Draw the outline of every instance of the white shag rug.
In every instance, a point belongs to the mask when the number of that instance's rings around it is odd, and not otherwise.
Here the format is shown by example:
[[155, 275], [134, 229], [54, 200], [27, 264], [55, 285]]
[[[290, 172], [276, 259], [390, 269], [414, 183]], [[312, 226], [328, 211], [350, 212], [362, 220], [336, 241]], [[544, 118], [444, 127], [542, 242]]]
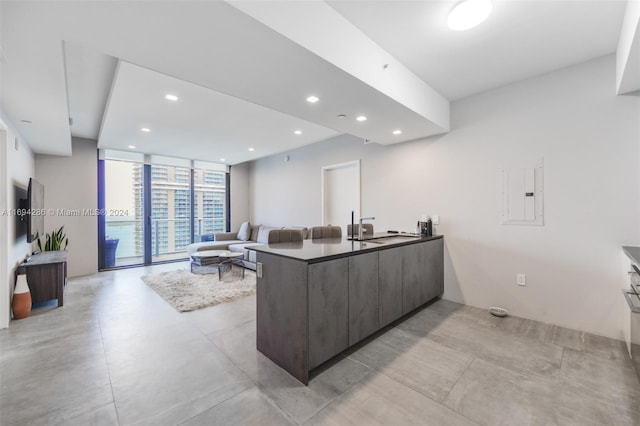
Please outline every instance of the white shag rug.
[[255, 293], [256, 289], [256, 276], [254, 271], [246, 270], [244, 279], [228, 282], [219, 280], [217, 273], [205, 274], [194, 274], [185, 269], [143, 276], [142, 280], [172, 306], [180, 312], [188, 312], [232, 300]]

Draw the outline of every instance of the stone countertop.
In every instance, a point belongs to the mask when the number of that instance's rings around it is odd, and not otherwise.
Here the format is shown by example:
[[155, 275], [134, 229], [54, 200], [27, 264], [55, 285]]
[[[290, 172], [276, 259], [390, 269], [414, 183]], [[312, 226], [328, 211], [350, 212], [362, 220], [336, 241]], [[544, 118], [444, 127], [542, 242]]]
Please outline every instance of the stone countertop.
[[640, 247], [628, 246], [623, 246], [622, 248], [624, 252], [635, 265], [636, 267], [640, 268]]
[[259, 252], [282, 256], [310, 263], [315, 263], [350, 256], [357, 254], [382, 250], [394, 247], [398, 247], [432, 240], [441, 239], [443, 235], [436, 235], [429, 237], [422, 237], [409, 234], [390, 234], [384, 233], [374, 235], [374, 237], [363, 241], [354, 241], [343, 238], [329, 239], [331, 238], [313, 240], [309, 239], [301, 242], [287, 243], [280, 243], [251, 247], [251, 249]]
[[67, 261], [68, 253], [67, 251], [47, 251], [31, 256], [29, 262], [24, 262], [19, 266], [31, 266], [65, 262]]

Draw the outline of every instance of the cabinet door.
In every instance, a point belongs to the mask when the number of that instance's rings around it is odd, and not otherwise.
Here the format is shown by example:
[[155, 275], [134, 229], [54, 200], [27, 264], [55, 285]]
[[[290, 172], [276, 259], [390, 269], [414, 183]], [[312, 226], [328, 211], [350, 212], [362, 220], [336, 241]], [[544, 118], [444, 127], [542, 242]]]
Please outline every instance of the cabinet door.
[[348, 258], [333, 260], [309, 265], [308, 274], [309, 291], [308, 295], [309, 317], [309, 369], [314, 368], [349, 347], [348, 334], [348, 263]]
[[272, 254], [257, 252], [257, 262], [262, 263], [262, 275], [257, 277], [256, 300], [256, 342], [258, 350], [303, 383], [308, 383], [308, 352], [309, 348], [308, 339], [309, 326], [307, 320], [308, 316], [307, 307], [308, 294], [307, 289], [308, 265], [304, 262]]
[[402, 289], [403, 279], [402, 248], [391, 248], [393, 249], [380, 250], [379, 256], [379, 326], [383, 327], [402, 316]]
[[423, 303], [423, 294], [422, 289], [424, 281], [424, 277], [422, 253], [422, 249], [423, 243], [418, 243], [401, 247], [402, 257], [402, 311], [403, 315], [415, 309]]
[[443, 257], [443, 239], [439, 239], [419, 244], [421, 247], [421, 255], [423, 259], [422, 267], [425, 279], [421, 291], [421, 298], [424, 303], [434, 298], [442, 295], [444, 290]]
[[373, 333], [379, 329], [379, 312], [378, 263], [378, 252], [349, 256], [349, 345], [352, 345]]

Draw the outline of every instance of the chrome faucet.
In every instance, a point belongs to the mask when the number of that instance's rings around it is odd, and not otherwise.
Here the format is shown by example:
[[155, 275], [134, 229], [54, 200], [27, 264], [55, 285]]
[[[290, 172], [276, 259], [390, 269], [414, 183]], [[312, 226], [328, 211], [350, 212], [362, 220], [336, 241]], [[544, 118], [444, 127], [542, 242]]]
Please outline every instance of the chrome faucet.
[[367, 232], [365, 231], [363, 231], [363, 220], [375, 220], [375, 217], [371, 216], [369, 217], [360, 217], [359, 221], [358, 236], [358, 240], [362, 240], [363, 238], [363, 232]]

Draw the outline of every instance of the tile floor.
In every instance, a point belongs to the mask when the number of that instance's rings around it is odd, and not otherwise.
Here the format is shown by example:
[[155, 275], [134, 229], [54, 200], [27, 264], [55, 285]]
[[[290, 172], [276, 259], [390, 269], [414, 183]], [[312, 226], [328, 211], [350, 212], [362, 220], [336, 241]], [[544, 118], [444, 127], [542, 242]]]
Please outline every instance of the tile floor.
[[4, 425], [283, 425], [294, 424], [317, 425], [640, 425], [640, 387], [621, 342], [516, 317], [496, 318], [482, 310], [441, 300], [338, 359], [315, 377], [306, 388], [255, 350], [255, 295], [191, 313], [179, 314], [139, 280], [142, 274], [189, 266], [183, 263], [108, 272], [69, 280], [63, 308], [44, 307], [0, 332], [0, 423]]

